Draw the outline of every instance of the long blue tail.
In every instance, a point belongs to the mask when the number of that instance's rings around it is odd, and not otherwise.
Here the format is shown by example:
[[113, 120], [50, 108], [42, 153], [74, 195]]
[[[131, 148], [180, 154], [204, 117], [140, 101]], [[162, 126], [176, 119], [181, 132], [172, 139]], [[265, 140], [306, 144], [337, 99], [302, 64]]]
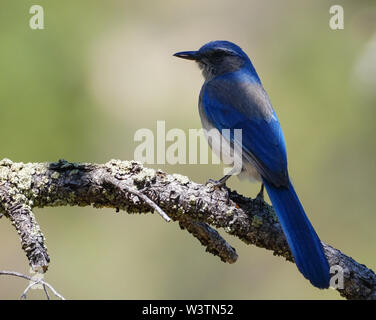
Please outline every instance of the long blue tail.
[[320, 241], [305, 213], [291, 182], [289, 181], [288, 187], [276, 187], [264, 180], [264, 184], [278, 217], [280, 223], [282, 227], [296, 264], [301, 273], [315, 286], [319, 288], [328, 288], [330, 276], [328, 262], [324, 254], [322, 246]]

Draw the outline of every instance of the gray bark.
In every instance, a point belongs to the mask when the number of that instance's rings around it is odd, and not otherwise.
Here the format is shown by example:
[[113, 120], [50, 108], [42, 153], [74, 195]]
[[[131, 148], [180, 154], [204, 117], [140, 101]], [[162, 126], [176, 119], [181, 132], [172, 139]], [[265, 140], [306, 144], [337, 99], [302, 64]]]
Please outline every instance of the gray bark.
[[[237, 260], [237, 252], [211, 226], [219, 228], [249, 244], [270, 250], [276, 255], [283, 257], [288, 261], [294, 261], [273, 208], [260, 198], [250, 199], [226, 188], [218, 188], [210, 184], [204, 185], [196, 183], [184, 176], [177, 174], [167, 174], [161, 171], [146, 168], [136, 161], [126, 161], [112, 160], [105, 164], [71, 163], [64, 160], [54, 163], [15, 163], [5, 158], [0, 163], [0, 210], [13, 224], [20, 237], [22, 248], [25, 252], [32, 268], [41, 272], [46, 272], [50, 261], [43, 235], [32, 211], [34, 207], [75, 206], [92, 206], [96, 208], [107, 207], [132, 213], [147, 213], [155, 210], [167, 220], [166, 214], [200, 241], [207, 251], [217, 256], [224, 262], [232, 263]], [[374, 272], [336, 249], [323, 242], [325, 253], [331, 266], [340, 266], [344, 272], [344, 288], [337, 288], [340, 295], [348, 299], [376, 299], [376, 276]]]

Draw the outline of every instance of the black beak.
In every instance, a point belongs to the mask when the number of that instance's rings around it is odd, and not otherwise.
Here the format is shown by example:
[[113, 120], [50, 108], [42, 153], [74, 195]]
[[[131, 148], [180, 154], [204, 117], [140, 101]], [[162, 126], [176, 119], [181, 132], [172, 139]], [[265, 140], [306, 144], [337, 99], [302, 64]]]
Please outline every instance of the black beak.
[[179, 52], [174, 54], [173, 56], [175, 56], [179, 58], [190, 60], [194, 60], [196, 61], [200, 59], [200, 55], [199, 55], [198, 51], [182, 51], [184, 52]]

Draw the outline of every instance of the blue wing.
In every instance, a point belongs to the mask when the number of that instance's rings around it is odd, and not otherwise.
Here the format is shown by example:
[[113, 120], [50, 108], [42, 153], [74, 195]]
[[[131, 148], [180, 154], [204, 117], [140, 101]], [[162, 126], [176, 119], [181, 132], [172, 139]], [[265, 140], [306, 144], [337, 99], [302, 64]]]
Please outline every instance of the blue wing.
[[[286, 151], [284, 137], [278, 120], [274, 111], [271, 106], [269, 99], [261, 84], [246, 77], [233, 74], [225, 76], [218, 77], [213, 80], [206, 83], [203, 87], [200, 96], [200, 108], [202, 108], [207, 119], [211, 124], [219, 130], [226, 129], [242, 129], [242, 143], [243, 157], [254, 165], [264, 179], [276, 186], [288, 186], [288, 177]], [[233, 130], [231, 130], [232, 134], [230, 137], [232, 143], [239, 143], [234, 138]]]
[[[312, 284], [320, 288], [327, 288], [329, 284], [329, 266], [320, 241], [307, 217], [296, 193], [288, 177], [285, 142], [279, 122], [264, 90], [260, 82], [245, 72], [240, 72], [218, 77], [204, 84], [201, 92], [199, 105], [201, 117], [205, 117], [204, 121], [220, 130], [227, 129], [242, 129], [242, 142], [243, 158], [253, 164], [261, 175], [270, 198], [275, 209], [298, 268], [306, 278], [310, 280]], [[234, 134], [228, 137], [231, 143], [239, 145]]]

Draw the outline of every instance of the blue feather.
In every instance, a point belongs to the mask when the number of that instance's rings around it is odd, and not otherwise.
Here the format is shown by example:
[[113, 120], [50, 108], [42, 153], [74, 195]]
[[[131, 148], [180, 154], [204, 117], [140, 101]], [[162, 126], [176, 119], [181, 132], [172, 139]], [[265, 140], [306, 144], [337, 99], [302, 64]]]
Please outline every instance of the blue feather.
[[[190, 60], [195, 60], [203, 70], [205, 82], [201, 90], [199, 102], [199, 111], [204, 129], [216, 128], [220, 131], [231, 129], [231, 134], [225, 136], [231, 146], [237, 145], [242, 147], [243, 165], [255, 167], [265, 186], [277, 215], [298, 268], [306, 278], [310, 280], [313, 285], [320, 288], [328, 288], [330, 275], [328, 262], [326, 258], [320, 241], [307, 217], [291, 183], [288, 173], [285, 141], [280, 124], [258, 75], [250, 59], [240, 47], [228, 41], [213, 41], [203, 46], [197, 51], [176, 52], [175, 56]], [[237, 141], [233, 129], [242, 129], [242, 141]], [[251, 169], [248, 174], [253, 174]]]
[[301, 273], [315, 286], [319, 288], [328, 288], [330, 278], [329, 265], [323, 251], [321, 242], [306, 215], [291, 182], [289, 181], [288, 187], [276, 187], [264, 180], [265, 186], [281, 225], [294, 258], [296, 264]]
[[[240, 75], [234, 73], [215, 78], [203, 86], [201, 94], [200, 105], [204, 112], [202, 114], [206, 120], [219, 130], [228, 129], [242, 129], [242, 146], [244, 159], [254, 164], [260, 173], [293, 255], [297, 266], [301, 273], [315, 286], [319, 288], [328, 288], [330, 275], [328, 263], [323, 251], [321, 243], [305, 213], [303, 208], [288, 177], [286, 149], [283, 133], [277, 117], [268, 100], [259, 98], [264, 92], [262, 86], [250, 77], [244, 77], [244, 72]], [[229, 137], [233, 142], [234, 134]]]
[[[219, 130], [228, 129], [242, 129], [242, 138], [241, 145], [243, 149], [243, 153], [247, 160], [254, 163], [260, 173], [278, 186], [287, 184], [287, 162], [285, 142], [282, 130], [274, 111], [271, 106], [268, 99], [261, 100], [266, 94], [262, 87], [256, 82], [252, 81], [252, 77], [245, 77], [244, 74], [239, 72], [226, 75], [215, 79], [205, 84], [202, 89], [200, 106], [204, 111], [201, 116], [206, 117], [207, 121]], [[266, 101], [262, 105], [261, 101]], [[231, 131], [232, 137], [233, 139], [233, 131]]]

